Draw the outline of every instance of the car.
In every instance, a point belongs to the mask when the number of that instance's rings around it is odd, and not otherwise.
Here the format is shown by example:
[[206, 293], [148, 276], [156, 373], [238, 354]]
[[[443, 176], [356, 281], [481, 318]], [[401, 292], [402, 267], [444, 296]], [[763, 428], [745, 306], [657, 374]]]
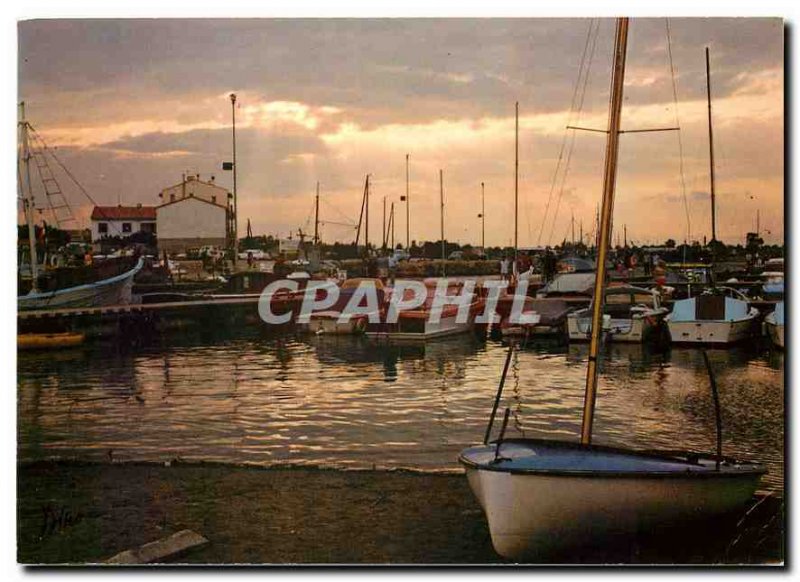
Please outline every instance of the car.
[[269, 258], [269, 254], [264, 251], [260, 249], [248, 249], [242, 251], [238, 253], [237, 258], [245, 260], [250, 256], [256, 260], [263, 260]]
[[461, 251], [452, 251], [448, 257], [448, 260], [462, 260], [464, 257], [464, 253]]
[[214, 246], [207, 245], [200, 248], [198, 252], [200, 257], [206, 256], [215, 259], [219, 259], [224, 257], [224, 251]]

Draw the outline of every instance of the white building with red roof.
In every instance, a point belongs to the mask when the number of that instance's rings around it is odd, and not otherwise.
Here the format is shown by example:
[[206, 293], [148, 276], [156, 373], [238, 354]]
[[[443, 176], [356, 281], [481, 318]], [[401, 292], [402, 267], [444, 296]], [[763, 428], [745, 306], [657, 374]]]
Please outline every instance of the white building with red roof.
[[145, 232], [156, 233], [157, 216], [156, 207], [139, 204], [135, 206], [95, 206], [91, 215], [91, 225], [92, 241], [96, 242], [105, 237], [114, 237], [118, 236], [124, 238], [138, 232]]

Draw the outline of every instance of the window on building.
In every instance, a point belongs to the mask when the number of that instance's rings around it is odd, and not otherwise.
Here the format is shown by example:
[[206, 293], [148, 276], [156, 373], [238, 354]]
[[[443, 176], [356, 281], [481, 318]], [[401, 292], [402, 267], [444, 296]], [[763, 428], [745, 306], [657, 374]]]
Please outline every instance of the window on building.
[[123, 222], [125, 223], [122, 223], [122, 232], [125, 233], [131, 233], [132, 231], [132, 224], [127, 222]]
[[104, 222], [100, 222], [99, 224], [98, 222], [98, 230], [99, 234], [107, 234], [108, 232], [108, 224]]

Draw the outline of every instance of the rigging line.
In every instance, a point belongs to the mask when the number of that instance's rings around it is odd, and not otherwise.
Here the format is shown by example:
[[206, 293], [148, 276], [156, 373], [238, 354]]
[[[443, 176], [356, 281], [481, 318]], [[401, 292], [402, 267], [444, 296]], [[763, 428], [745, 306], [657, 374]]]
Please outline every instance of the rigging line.
[[[565, 129], [563, 135], [555, 171], [552, 179], [545, 210], [537, 241], [537, 246], [540, 245], [550, 206], [553, 193], [557, 182], [557, 178], [561, 165], [566, 144], [569, 133], [569, 129]], [[575, 84], [568, 114], [567, 125], [569, 125], [573, 115], [578, 92], [581, 84], [581, 78], [583, 74], [586, 57], [592, 34], [592, 29], [595, 24], [595, 19], [591, 19], [589, 25], [581, 59], [577, 78]]]
[[[556, 207], [553, 217], [552, 225], [547, 242], [551, 242], [555, 228], [565, 185], [576, 140], [576, 132], [573, 131], [571, 137], [565, 165], [562, 174], [561, 184], [559, 190]], [[598, 20], [591, 46], [589, 58], [587, 65], [577, 111], [577, 116], [576, 123], [580, 121], [581, 116], [590, 77], [590, 73], [596, 47], [600, 24]]]
[[47, 151], [66, 174], [76, 185], [79, 189], [99, 211], [102, 216], [122, 235], [120, 228], [115, 225], [112, 219], [109, 218], [93, 198], [55, 153], [53, 149], [49, 147], [43, 138], [35, 130], [32, 125], [28, 124], [29, 129], [35, 140], [40, 142], [43, 150]]
[[[679, 153], [679, 169], [681, 182], [682, 194], [686, 216], [687, 228], [686, 241], [687, 245], [691, 239], [691, 224], [688, 200], [686, 192], [686, 185], [684, 167], [684, 158], [681, 131], [679, 130], [677, 134]], [[675, 125], [680, 128], [678, 101], [677, 83], [673, 59], [669, 18], [665, 18], [665, 22], [667, 42], [673, 94], [675, 113]]]
[[[320, 200], [322, 202], [329, 208], [339, 214], [340, 217], [348, 221], [352, 221], [352, 219], [339, 209], [327, 200], [321, 197]], [[353, 222], [353, 226], [355, 226], [355, 222]]]

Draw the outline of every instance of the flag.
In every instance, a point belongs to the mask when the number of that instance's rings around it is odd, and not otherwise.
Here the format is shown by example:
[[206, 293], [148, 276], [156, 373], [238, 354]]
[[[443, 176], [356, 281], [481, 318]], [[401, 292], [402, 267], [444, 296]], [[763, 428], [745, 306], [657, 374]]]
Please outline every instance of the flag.
[[233, 170], [233, 162], [223, 162], [222, 166], [222, 170], [225, 171]]
[[401, 203], [402, 201], [406, 201], [406, 197], [407, 196], [401, 195], [400, 199]]

